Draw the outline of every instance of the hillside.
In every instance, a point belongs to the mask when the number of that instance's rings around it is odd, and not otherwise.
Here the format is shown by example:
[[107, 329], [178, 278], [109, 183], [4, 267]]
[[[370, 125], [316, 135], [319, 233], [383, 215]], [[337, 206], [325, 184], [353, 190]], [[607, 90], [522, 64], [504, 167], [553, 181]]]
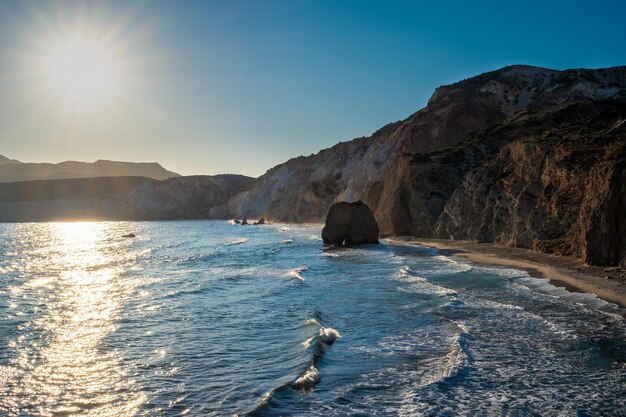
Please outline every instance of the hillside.
[[23, 163], [17, 160], [8, 158], [2, 155], [0, 155], [0, 165], [9, 164], [20, 164]]
[[55, 164], [49, 163], [23, 163], [0, 155], [0, 182], [33, 181], [31, 180], [101, 177], [134, 176], [146, 177], [161, 180], [181, 175], [167, 170], [157, 163], [141, 163], [99, 160], [93, 163], [72, 161], [67, 161]]
[[34, 181], [30, 182], [0, 183], [0, 222], [11, 222], [70, 220], [148, 220], [199, 219], [224, 217], [226, 203], [234, 196], [250, 188], [254, 182], [252, 178], [236, 175], [178, 177], [160, 181], [143, 177], [108, 177]]
[[[580, 69], [561, 71], [518, 65], [483, 74], [437, 89], [425, 107], [405, 120], [388, 125], [371, 136], [342, 143], [311, 156], [295, 158], [273, 168], [263, 175], [249, 192], [237, 197], [237, 205], [231, 205], [238, 215], [253, 217], [261, 216], [282, 221], [321, 221], [332, 202], [362, 200], [373, 209], [383, 234], [474, 239], [478, 241], [494, 241], [509, 245], [575, 253], [591, 263], [616, 264], [626, 260], [626, 235], [620, 223], [624, 210], [623, 169], [625, 135], [623, 122], [626, 118], [626, 67], [588, 70]], [[492, 185], [481, 185], [482, 177], [497, 178]], [[597, 242], [602, 234], [608, 243]], [[542, 197], [542, 187], [547, 187], [547, 195]], [[495, 198], [497, 203], [482, 200]]]

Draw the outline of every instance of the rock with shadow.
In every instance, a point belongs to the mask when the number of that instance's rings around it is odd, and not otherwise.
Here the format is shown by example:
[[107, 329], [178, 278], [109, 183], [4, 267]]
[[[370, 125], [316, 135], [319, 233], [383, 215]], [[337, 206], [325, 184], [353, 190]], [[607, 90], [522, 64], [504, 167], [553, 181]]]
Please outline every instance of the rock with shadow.
[[326, 217], [325, 225], [322, 231], [322, 239], [325, 244], [352, 245], [378, 243], [379, 232], [379, 228], [373, 213], [371, 209], [363, 202], [359, 201], [351, 203], [343, 202], [332, 204]]

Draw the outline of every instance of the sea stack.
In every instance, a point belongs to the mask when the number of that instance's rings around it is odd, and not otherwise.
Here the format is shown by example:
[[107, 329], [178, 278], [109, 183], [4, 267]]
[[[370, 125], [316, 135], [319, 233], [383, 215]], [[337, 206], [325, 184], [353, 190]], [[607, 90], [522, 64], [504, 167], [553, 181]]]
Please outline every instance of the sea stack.
[[361, 201], [351, 203], [343, 202], [333, 204], [330, 208], [326, 217], [325, 225], [322, 231], [322, 239], [325, 244], [340, 244], [352, 245], [378, 243], [379, 232], [379, 228], [372, 211], [366, 204]]

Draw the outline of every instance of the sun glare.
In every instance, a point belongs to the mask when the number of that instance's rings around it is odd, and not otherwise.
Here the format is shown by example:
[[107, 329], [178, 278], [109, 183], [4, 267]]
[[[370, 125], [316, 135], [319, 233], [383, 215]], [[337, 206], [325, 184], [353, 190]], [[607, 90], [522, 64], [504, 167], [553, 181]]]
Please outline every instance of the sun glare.
[[80, 33], [60, 37], [47, 44], [42, 55], [41, 64], [42, 77], [46, 88], [54, 97], [69, 105], [78, 106], [97, 104], [112, 98], [116, 91], [120, 76], [120, 58], [113, 47], [97, 37]]

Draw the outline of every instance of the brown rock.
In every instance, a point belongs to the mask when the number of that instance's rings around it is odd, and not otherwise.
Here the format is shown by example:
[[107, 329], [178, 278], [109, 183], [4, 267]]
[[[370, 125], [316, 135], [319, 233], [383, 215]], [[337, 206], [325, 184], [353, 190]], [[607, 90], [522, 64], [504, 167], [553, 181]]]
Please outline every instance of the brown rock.
[[322, 238], [325, 244], [344, 244], [348, 245], [359, 244], [378, 243], [379, 229], [373, 213], [369, 207], [361, 201], [351, 203], [343, 202], [337, 203], [332, 205], [327, 215], [325, 225], [322, 231]]

